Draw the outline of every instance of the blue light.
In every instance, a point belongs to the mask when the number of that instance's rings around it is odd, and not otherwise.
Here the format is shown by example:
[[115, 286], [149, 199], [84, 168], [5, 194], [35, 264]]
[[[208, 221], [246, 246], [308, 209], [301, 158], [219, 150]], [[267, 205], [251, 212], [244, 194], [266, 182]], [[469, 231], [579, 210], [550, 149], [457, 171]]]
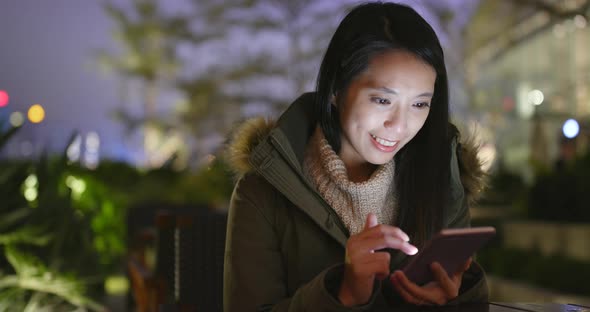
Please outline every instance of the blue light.
[[579, 129], [579, 125], [577, 121], [573, 119], [568, 119], [563, 125], [562, 129], [563, 133], [566, 137], [571, 139], [576, 137], [579, 133], [580, 127]]

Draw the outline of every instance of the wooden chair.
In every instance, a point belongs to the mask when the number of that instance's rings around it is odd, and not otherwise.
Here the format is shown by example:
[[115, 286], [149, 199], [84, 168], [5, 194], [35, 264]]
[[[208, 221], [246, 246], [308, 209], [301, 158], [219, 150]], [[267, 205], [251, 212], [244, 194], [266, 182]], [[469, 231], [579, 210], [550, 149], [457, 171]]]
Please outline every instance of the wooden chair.
[[[140, 235], [131, 246], [127, 259], [127, 269], [129, 276], [131, 287], [131, 294], [135, 303], [135, 310], [139, 312], [152, 312], [159, 311], [159, 305], [173, 301], [174, 244], [175, 216], [170, 214], [166, 209], [156, 213], [155, 222], [155, 233], [150, 236], [146, 235]], [[155, 254], [155, 263], [149, 263], [147, 254], [150, 249], [154, 250]], [[149, 233], [151, 229], [143, 229], [143, 232]]]
[[189, 215], [177, 217], [177, 274], [176, 287], [177, 301], [181, 307], [202, 311], [222, 311], [223, 307], [223, 268], [227, 218], [227, 214], [206, 210], [201, 210]]
[[140, 312], [165, 311], [205, 311], [209, 312], [222, 311], [223, 271], [226, 225], [227, 221], [227, 214], [213, 211], [206, 207], [173, 207], [159, 210], [155, 219], [156, 233], [153, 242], [155, 246], [155, 262], [153, 267], [149, 267], [142, 252], [134, 252], [135, 256], [129, 256], [127, 263], [127, 267], [132, 288], [132, 293], [136, 306], [136, 310]]

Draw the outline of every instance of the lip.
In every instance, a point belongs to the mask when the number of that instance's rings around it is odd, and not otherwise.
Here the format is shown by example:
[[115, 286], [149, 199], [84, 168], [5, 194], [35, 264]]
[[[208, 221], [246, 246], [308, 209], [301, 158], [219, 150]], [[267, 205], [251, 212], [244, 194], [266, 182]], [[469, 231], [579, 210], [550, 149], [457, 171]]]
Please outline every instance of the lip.
[[395, 151], [399, 143], [399, 141], [390, 141], [396, 143], [392, 146], [387, 146], [380, 144], [370, 133], [370, 137], [371, 141], [375, 147], [381, 151], [388, 153]]

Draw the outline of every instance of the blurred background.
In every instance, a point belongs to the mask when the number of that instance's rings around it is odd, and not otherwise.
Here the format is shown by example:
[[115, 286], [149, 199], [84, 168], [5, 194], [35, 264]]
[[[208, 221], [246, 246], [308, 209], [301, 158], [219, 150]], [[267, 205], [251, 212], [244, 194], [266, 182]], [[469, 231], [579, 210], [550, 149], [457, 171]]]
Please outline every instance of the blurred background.
[[[134, 310], [149, 311], [160, 304], [219, 307], [225, 216], [234, 180], [221, 156], [228, 133], [239, 122], [254, 116], [276, 117], [302, 92], [313, 90], [320, 61], [335, 28], [348, 9], [360, 1], [341, 0], [129, 0], [77, 1], [1, 0], [0, 5], [0, 261], [0, 310], [119, 311]], [[480, 156], [489, 175], [489, 184], [480, 203], [470, 209], [474, 225], [495, 225], [499, 235], [477, 255], [488, 274], [492, 301], [590, 303], [590, 61], [589, 0], [406, 0], [435, 27], [443, 45], [450, 79], [452, 117], [463, 133], [481, 145]], [[204, 256], [195, 249], [212, 251]]]

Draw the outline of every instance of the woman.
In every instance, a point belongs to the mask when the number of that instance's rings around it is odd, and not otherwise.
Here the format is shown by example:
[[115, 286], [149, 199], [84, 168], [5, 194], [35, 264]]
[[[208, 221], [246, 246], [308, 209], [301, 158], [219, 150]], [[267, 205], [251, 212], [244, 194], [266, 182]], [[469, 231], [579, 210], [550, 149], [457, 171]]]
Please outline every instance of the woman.
[[447, 272], [435, 263], [432, 267], [436, 280], [425, 285], [414, 285], [400, 270], [409, 255], [415, 254], [432, 235], [445, 227], [469, 227], [468, 201], [479, 190], [481, 173], [474, 149], [457, 144], [457, 130], [449, 123], [447, 78], [442, 49], [432, 27], [410, 7], [392, 3], [369, 3], [354, 8], [343, 20], [332, 38], [321, 65], [316, 92], [303, 95], [273, 124], [260, 120], [247, 121], [236, 133], [229, 148], [230, 162], [241, 175], [231, 200], [227, 233], [224, 280], [224, 306], [227, 311], [353, 311], [385, 306], [416, 305], [437, 305], [488, 300], [483, 271], [469, 260], [459, 272]]

